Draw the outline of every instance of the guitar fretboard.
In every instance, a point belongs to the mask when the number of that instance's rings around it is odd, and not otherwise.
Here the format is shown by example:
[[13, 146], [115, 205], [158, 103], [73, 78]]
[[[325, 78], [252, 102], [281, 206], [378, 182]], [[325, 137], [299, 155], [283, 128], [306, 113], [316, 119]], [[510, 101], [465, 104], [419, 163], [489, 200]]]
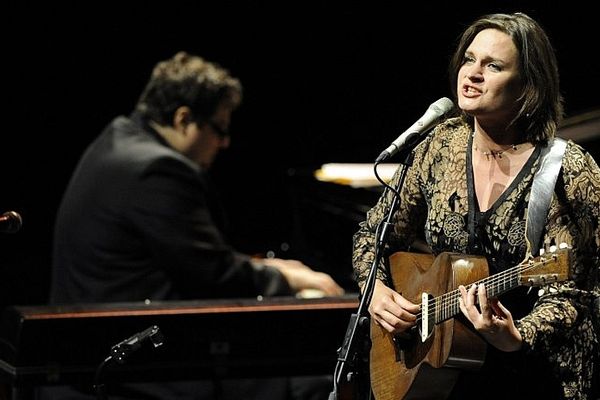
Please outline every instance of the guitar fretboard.
[[[550, 261], [554, 261], [555, 257], [552, 256], [547, 259], [542, 258], [536, 261], [526, 261], [516, 266], [473, 283], [477, 285], [484, 284], [487, 292], [487, 297], [496, 297], [521, 285], [521, 277], [524, 272], [545, 264]], [[429, 326], [435, 325], [454, 317], [460, 313], [460, 307], [459, 300], [461, 297], [460, 291], [456, 289], [452, 291], [429, 300], [427, 316]], [[421, 324], [422, 314], [417, 314], [417, 323]]]

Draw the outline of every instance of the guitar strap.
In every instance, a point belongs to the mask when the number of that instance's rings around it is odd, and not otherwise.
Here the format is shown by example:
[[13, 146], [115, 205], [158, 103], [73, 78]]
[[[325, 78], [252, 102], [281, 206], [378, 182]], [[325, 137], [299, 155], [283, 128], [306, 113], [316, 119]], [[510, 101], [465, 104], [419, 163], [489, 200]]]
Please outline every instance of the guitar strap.
[[544, 147], [540, 156], [541, 160], [533, 180], [528, 206], [526, 220], [526, 237], [528, 244], [528, 254], [535, 257], [539, 255], [542, 234], [547, 216], [549, 207], [554, 189], [562, 163], [562, 159], [567, 145], [567, 141], [561, 138], [553, 138], [555, 139]]

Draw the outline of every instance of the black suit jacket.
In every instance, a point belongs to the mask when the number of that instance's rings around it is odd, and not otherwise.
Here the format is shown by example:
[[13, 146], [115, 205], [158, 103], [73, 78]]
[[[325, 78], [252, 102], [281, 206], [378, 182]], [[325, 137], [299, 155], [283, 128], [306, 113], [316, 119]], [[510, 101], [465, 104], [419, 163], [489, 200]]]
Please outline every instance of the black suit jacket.
[[[236, 252], [224, 239], [221, 209], [206, 172], [172, 148], [136, 114], [129, 117], [119, 117], [112, 121], [84, 153], [68, 185], [58, 212], [55, 227], [51, 303], [138, 301], [283, 295], [291, 294], [290, 285], [276, 269], [255, 263], [246, 255]], [[308, 381], [295, 378], [276, 377], [268, 379], [207, 380], [151, 383], [129, 383], [109, 385], [109, 398], [116, 400], [161, 400], [250, 399], [254, 400], [319, 399], [326, 397], [330, 384], [330, 377], [319, 377]], [[97, 398], [88, 383], [77, 386], [41, 387], [36, 393], [41, 400], [93, 400]]]
[[163, 300], [290, 294], [290, 288], [281, 274], [275, 269], [251, 262], [249, 257], [235, 251], [227, 242], [219, 225], [219, 209], [206, 172], [170, 146], [137, 115], [119, 117], [112, 121], [84, 153], [69, 183], [61, 203], [55, 223], [51, 303]]

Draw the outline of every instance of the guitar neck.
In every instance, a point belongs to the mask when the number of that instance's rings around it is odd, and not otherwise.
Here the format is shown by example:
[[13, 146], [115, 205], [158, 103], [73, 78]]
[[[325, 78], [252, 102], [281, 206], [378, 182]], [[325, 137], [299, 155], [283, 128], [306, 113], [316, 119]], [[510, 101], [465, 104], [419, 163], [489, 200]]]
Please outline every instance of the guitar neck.
[[[496, 297], [515, 288], [523, 285], [532, 286], [538, 286], [552, 282], [564, 281], [570, 277], [569, 262], [570, 248], [565, 245], [559, 249], [551, 248], [549, 256], [540, 256], [524, 261], [518, 265], [493, 275], [484, 278], [472, 283], [476, 285], [484, 284], [488, 297]], [[456, 289], [442, 295], [435, 297], [423, 295], [424, 301], [421, 305], [421, 312], [416, 318], [422, 322], [422, 334], [437, 324], [452, 318], [460, 313], [459, 301], [461, 297], [460, 290]]]
[[[520, 278], [522, 270], [527, 266], [519, 265], [475, 282], [473, 284], [484, 284], [488, 297], [496, 297], [517, 287], [520, 286]], [[454, 317], [460, 313], [459, 299], [462, 297], [459, 289], [454, 290], [434, 298], [430, 302], [428, 309], [429, 320], [437, 324]]]

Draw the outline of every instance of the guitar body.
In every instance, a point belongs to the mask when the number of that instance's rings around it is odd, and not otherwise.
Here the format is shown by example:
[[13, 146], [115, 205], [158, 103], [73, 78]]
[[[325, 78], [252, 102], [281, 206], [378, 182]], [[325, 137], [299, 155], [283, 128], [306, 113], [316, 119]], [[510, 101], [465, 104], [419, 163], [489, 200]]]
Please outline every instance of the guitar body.
[[[471, 330], [462, 325], [461, 321], [451, 318], [434, 326], [432, 332], [424, 343], [416, 332], [405, 337], [393, 336], [375, 323], [371, 323], [371, 335], [370, 370], [372, 390], [376, 400], [423, 399], [443, 399], [448, 396], [461, 369], [477, 369], [482, 365], [485, 355], [486, 343]], [[394, 289], [409, 300], [417, 304], [422, 302], [422, 293], [437, 296], [457, 289], [459, 285], [467, 285], [488, 276], [488, 264], [484, 257], [476, 256], [468, 256], [452, 253], [442, 253], [438, 257], [428, 254], [398, 252], [390, 257], [390, 267]]]

